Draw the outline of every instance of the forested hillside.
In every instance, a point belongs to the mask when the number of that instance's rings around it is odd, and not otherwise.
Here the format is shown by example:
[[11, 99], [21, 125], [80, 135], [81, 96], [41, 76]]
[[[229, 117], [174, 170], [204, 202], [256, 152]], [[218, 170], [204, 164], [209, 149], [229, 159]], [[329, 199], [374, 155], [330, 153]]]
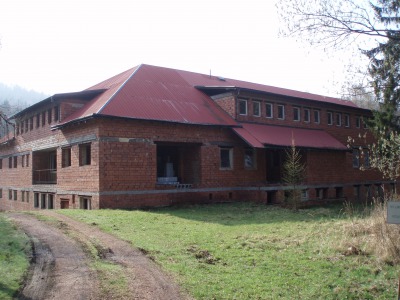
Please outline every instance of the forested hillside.
[[19, 86], [10, 86], [0, 83], [0, 138], [2, 137], [10, 130], [10, 126], [6, 126], [6, 123], [4, 119], [9, 117], [27, 107], [44, 99], [48, 97], [48, 95], [31, 90], [25, 89]]

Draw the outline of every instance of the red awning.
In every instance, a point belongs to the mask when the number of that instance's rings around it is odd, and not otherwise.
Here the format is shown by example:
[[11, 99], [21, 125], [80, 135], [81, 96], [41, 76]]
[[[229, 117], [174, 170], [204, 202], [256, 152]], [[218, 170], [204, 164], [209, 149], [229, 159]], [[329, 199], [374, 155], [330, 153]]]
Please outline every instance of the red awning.
[[294, 140], [295, 146], [299, 147], [320, 149], [343, 150], [347, 150], [347, 147], [328, 133], [322, 130], [307, 129], [281, 126], [254, 124], [242, 123], [242, 128], [234, 128], [234, 131], [246, 142], [254, 148], [263, 148], [266, 146], [276, 146], [287, 147], [292, 145], [292, 137]]

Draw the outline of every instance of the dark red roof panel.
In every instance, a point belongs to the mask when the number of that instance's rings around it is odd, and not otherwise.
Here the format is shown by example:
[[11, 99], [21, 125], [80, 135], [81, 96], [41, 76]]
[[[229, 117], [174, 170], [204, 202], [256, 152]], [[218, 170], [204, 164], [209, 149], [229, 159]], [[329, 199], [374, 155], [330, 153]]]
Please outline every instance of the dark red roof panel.
[[300, 147], [322, 149], [347, 150], [347, 147], [328, 133], [322, 130], [318, 130], [279, 126], [244, 123], [243, 123], [243, 128], [234, 128], [235, 132], [252, 147], [259, 148], [266, 146], [277, 146], [288, 147], [292, 145], [292, 139], [294, 139], [295, 147]]
[[191, 124], [214, 125], [224, 125], [233, 126], [238, 124], [205, 94], [196, 89], [185, 80], [176, 70], [142, 65], [133, 75], [104, 106], [97, 113], [102, 115], [124, 117], [137, 119], [156, 120]]
[[196, 88], [196, 86], [209, 87], [234, 87], [306, 99], [356, 107], [352, 102], [338, 99], [257, 84], [230, 79], [224, 79], [212, 76], [185, 71], [146, 65], [140, 65], [102, 82], [84, 91], [99, 90], [105, 90], [104, 92], [91, 100], [83, 107], [65, 120], [60, 126], [69, 122], [89, 117], [93, 115], [100, 115], [172, 122], [192, 124], [233, 126], [238, 124], [208, 96]]

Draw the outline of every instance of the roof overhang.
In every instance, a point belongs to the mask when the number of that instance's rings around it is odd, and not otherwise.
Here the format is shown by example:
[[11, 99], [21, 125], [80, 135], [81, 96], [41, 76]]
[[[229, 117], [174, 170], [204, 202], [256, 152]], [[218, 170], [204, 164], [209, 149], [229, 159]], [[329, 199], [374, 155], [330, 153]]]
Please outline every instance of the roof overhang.
[[25, 109], [11, 116], [9, 119], [14, 119], [25, 114], [26, 112], [34, 110], [41, 106], [43, 106], [49, 103], [62, 100], [65, 99], [78, 99], [88, 101], [92, 99], [98, 95], [104, 92], [106, 89], [97, 89], [95, 90], [86, 90], [79, 92], [63, 93], [55, 94], [37, 103], [32, 105]]
[[322, 130], [300, 128], [281, 126], [256, 124], [250, 123], [242, 123], [242, 128], [233, 128], [237, 135], [245, 141], [249, 145], [255, 148], [278, 147], [290, 147], [294, 143], [295, 146], [300, 148], [342, 151], [348, 151], [348, 148], [335, 138], [328, 133]]

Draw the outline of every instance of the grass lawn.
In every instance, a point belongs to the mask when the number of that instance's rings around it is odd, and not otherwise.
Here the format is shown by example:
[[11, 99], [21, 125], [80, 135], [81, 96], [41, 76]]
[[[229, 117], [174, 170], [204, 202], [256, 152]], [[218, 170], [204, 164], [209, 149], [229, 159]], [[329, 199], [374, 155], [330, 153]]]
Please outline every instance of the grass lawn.
[[21, 232], [17, 230], [15, 226], [7, 220], [4, 214], [0, 213], [0, 289], [0, 299], [14, 299], [15, 293], [19, 290], [23, 277], [29, 266], [28, 252], [30, 249], [29, 238]]
[[306, 209], [296, 212], [276, 207], [246, 203], [224, 204], [143, 210], [99, 210], [95, 211], [73, 210], [64, 210], [60, 212], [96, 226], [121, 238], [128, 241], [145, 252], [165, 269], [175, 276], [177, 280], [195, 299], [395, 299], [399, 272], [398, 267], [381, 263], [371, 255], [343, 255], [348, 246], [343, 240], [345, 227], [352, 221], [343, 216], [339, 207]]

